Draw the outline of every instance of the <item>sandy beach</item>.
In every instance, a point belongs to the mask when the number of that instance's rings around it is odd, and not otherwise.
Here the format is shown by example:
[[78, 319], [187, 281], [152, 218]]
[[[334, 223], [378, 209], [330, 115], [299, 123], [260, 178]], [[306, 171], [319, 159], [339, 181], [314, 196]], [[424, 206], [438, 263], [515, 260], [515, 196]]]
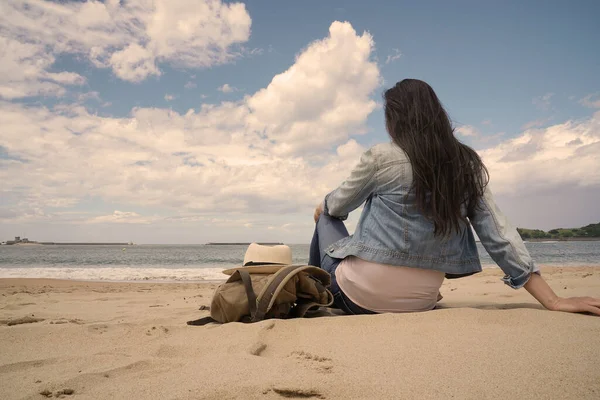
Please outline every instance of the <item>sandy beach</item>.
[[[81, 399], [259, 399], [305, 398], [324, 399], [489, 399], [508, 398], [535, 399], [600, 399], [600, 317], [546, 311], [524, 290], [514, 291], [500, 282], [501, 270], [491, 268], [478, 275], [443, 283], [441, 308], [426, 313], [364, 316], [328, 316], [297, 320], [269, 320], [254, 324], [209, 325], [205, 327], [187, 326], [186, 322], [209, 314], [199, 308], [209, 305], [216, 283], [113, 283], [26, 279], [0, 279], [0, 399], [39, 399], [50, 397]], [[541, 268], [553, 289], [561, 296], [600, 296], [600, 267]]]

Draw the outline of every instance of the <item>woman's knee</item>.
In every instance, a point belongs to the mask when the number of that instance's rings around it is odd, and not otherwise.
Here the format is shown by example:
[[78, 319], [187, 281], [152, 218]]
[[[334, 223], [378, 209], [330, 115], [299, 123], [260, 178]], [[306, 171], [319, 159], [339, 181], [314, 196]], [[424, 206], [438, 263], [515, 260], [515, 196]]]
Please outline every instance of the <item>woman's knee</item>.
[[321, 213], [317, 221], [317, 226], [327, 224], [331, 224], [335, 222], [333, 221], [340, 221], [333, 217], [326, 215], [323, 213]]
[[330, 231], [339, 232], [345, 232], [347, 236], [347, 230], [343, 221], [339, 219], [329, 216], [321, 214], [317, 222], [317, 230], [322, 231], [326, 230]]

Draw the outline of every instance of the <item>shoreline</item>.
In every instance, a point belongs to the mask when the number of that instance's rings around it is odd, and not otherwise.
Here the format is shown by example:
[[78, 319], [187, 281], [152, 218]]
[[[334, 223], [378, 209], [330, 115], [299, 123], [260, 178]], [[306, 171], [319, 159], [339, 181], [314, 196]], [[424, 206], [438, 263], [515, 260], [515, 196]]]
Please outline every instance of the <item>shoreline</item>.
[[[111, 266], [101, 267], [97, 266], [81, 267], [70, 266], [66, 267], [25, 267], [18, 265], [5, 267], [0, 266], [0, 280], [7, 279], [24, 279], [28, 280], [45, 279], [56, 281], [89, 282], [114, 283], [158, 283], [178, 284], [219, 283], [225, 281], [230, 276], [220, 273], [224, 270], [235, 266], [215, 267], [179, 268], [170, 269], [166, 268], [156, 268], [121, 266]], [[600, 263], [595, 264], [589, 263], [576, 263], [570, 264], [562, 263], [560, 264], [537, 264], [540, 269], [549, 271], [560, 269], [578, 270], [583, 269], [600, 269]], [[482, 272], [475, 274], [476, 276], [488, 271], [502, 272], [496, 264], [482, 264]]]
[[[94, 266], [78, 267], [74, 266], [56, 267], [28, 267], [20, 265], [11, 265], [9, 266], [0, 266], [0, 279], [39, 279], [60, 280], [78, 282], [130, 283], [202, 283], [206, 282], [217, 283], [227, 280], [229, 276], [221, 273], [225, 270], [236, 266], [234, 264], [222, 267], [209, 266], [205, 267], [177, 268], [114, 266]], [[559, 264], [536, 264], [542, 270], [591, 268], [600, 270], [600, 263], [561, 263]], [[482, 264], [482, 271], [474, 275], [489, 271], [501, 271], [497, 264]]]
[[[63, 285], [76, 285], [81, 284], [104, 285], [150, 285], [189, 286], [208, 285], [213, 286], [227, 279], [229, 275], [224, 275], [223, 279], [189, 280], [99, 280], [73, 279], [56, 278], [36, 277], [0, 277], [0, 290], [10, 284], [38, 284], [42, 283], [46, 285], [54, 284]], [[597, 274], [600, 279], [600, 264], [583, 264], [564, 266], [543, 264], [539, 266], [542, 275], [546, 274], [551, 277], [556, 277], [565, 273], [575, 275], [580, 274], [587, 275], [583, 278]], [[477, 278], [495, 276], [501, 278], [505, 275], [498, 267], [494, 266], [493, 268], [485, 268], [479, 273], [461, 278], [451, 279], [445, 279], [444, 284], [467, 280], [470, 278]], [[598, 295], [600, 295], [600, 285], [598, 288]]]

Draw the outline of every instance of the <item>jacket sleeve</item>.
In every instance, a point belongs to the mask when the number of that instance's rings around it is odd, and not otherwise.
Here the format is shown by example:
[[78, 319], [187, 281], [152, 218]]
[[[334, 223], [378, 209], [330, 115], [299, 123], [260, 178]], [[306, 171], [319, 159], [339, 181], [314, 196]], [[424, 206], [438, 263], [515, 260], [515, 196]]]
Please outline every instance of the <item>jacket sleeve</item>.
[[469, 218], [485, 249], [506, 275], [502, 280], [508, 285], [515, 289], [520, 288], [526, 284], [533, 272], [540, 274], [539, 270], [535, 265], [519, 234], [502, 213], [496, 204], [491, 191], [486, 187], [484, 195], [480, 201], [480, 204]]
[[377, 166], [371, 148], [362, 155], [359, 163], [353, 170], [348, 178], [336, 189], [331, 192], [325, 197], [324, 204], [324, 214], [336, 218], [343, 220], [347, 219], [349, 213], [359, 207], [374, 192], [377, 186], [376, 181], [376, 176]]

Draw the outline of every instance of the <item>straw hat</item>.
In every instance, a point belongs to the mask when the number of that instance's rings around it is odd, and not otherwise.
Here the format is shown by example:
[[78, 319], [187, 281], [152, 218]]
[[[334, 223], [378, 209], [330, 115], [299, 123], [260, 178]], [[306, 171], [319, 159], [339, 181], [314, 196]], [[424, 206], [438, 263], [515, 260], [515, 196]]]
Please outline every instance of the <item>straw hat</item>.
[[274, 273], [279, 270], [283, 266], [292, 264], [292, 256], [291, 247], [284, 245], [268, 246], [255, 243], [249, 245], [244, 257], [243, 266], [230, 269], [223, 271], [224, 274], [231, 275], [237, 270], [243, 268], [248, 268], [253, 270], [253, 273], [260, 273], [269, 274]]

